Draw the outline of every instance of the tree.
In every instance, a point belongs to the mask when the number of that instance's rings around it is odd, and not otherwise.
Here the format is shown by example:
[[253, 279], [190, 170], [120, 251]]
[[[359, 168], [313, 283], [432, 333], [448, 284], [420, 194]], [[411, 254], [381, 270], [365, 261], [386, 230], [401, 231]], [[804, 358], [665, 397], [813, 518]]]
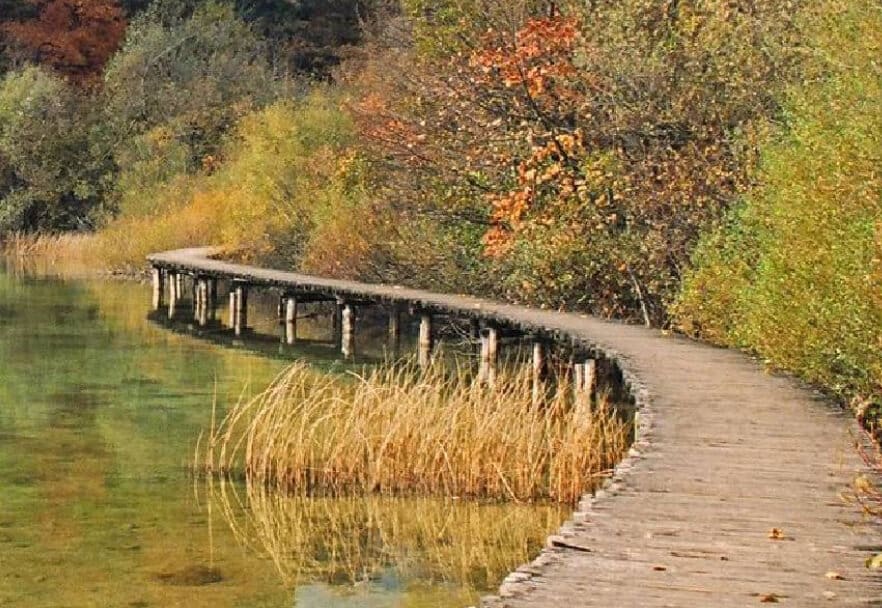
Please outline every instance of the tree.
[[[397, 191], [411, 198], [410, 206], [465, 219], [483, 227], [484, 256], [496, 267], [503, 296], [548, 305], [577, 305], [603, 315], [632, 316], [649, 323], [664, 323], [667, 305], [702, 229], [719, 217], [745, 184], [753, 158], [749, 135], [756, 124], [776, 112], [775, 93], [789, 77], [786, 48], [794, 30], [786, 0], [763, 3], [729, 1], [660, 3], [643, 0], [616, 2], [522, 4], [524, 19], [512, 30], [511, 13], [481, 12], [490, 27], [460, 35], [452, 53], [426, 52], [407, 71], [397, 70], [386, 78], [397, 80], [387, 90], [407, 92], [402, 99], [366, 95], [360, 108], [366, 140], [386, 162]], [[481, 2], [449, 2], [458, 8], [480, 6]]]
[[103, 177], [109, 170], [109, 142], [103, 135], [98, 116], [91, 111], [91, 100], [62, 80], [35, 66], [8, 74], [0, 85], [0, 232], [45, 230], [52, 231], [90, 229], [99, 222], [102, 214], [103, 190]]
[[122, 10], [114, 0], [29, 0], [40, 10], [36, 18], [12, 21], [2, 25], [2, 31], [32, 59], [50, 67], [58, 73], [76, 82], [90, 82], [99, 77], [107, 61], [118, 48], [124, 36], [127, 24]]

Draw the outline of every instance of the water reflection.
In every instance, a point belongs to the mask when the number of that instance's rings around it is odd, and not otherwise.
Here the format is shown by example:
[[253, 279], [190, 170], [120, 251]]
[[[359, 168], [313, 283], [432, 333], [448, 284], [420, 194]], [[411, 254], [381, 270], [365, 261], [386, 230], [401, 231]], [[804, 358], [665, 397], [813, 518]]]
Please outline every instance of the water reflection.
[[[237, 400], [265, 387], [293, 356], [307, 356], [323, 369], [339, 369], [334, 347], [321, 344], [322, 318], [315, 317], [315, 339], [279, 356], [277, 343], [246, 340], [235, 349], [217, 339], [195, 340], [188, 330], [173, 332], [148, 320], [150, 297], [148, 287], [127, 282], [82, 280], [66, 281], [0, 273], [0, 606], [28, 607], [262, 607], [435, 607], [465, 605], [479, 593], [495, 588], [506, 572], [524, 560], [562, 516], [557, 510], [518, 506], [455, 504], [425, 500], [301, 500], [257, 494], [237, 485], [207, 489], [191, 477], [190, 468], [199, 433], [211, 426], [212, 409], [219, 419]], [[252, 315], [257, 331], [272, 336], [276, 321], [270, 305], [264, 315]], [[302, 325], [305, 339], [311, 339], [307, 319]]]
[[271, 558], [281, 578], [290, 585], [319, 581], [327, 585], [346, 586], [354, 591], [384, 589], [425, 595], [429, 589], [436, 596], [447, 595], [447, 605], [473, 603], [481, 594], [496, 588], [508, 572], [534, 555], [551, 529], [557, 529], [565, 515], [565, 509], [557, 505], [496, 504], [433, 498], [367, 497], [331, 498], [281, 495], [256, 484], [246, 489], [220, 481], [207, 483], [209, 495], [240, 542]]

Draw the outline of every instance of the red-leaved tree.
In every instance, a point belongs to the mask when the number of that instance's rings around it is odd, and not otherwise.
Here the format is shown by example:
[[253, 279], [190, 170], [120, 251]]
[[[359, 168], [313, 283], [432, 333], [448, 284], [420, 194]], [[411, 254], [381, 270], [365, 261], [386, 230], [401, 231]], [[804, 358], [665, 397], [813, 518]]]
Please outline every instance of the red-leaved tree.
[[100, 75], [107, 61], [118, 48], [124, 36], [127, 24], [123, 10], [115, 0], [30, 0], [40, 11], [35, 19], [0, 24], [3, 33], [31, 59], [52, 68], [56, 72], [77, 83], [89, 83]]

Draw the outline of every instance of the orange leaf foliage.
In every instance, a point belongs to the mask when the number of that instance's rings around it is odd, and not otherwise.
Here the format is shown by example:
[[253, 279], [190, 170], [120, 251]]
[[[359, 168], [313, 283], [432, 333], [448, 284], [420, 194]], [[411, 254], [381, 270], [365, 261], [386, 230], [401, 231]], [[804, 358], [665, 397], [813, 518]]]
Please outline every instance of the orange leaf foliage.
[[32, 54], [33, 58], [73, 81], [80, 83], [92, 81], [100, 75], [107, 61], [118, 48], [124, 36], [127, 24], [123, 11], [115, 0], [30, 0], [41, 9], [38, 17], [30, 21], [7, 23], [0, 26], [5, 33], [16, 43]]

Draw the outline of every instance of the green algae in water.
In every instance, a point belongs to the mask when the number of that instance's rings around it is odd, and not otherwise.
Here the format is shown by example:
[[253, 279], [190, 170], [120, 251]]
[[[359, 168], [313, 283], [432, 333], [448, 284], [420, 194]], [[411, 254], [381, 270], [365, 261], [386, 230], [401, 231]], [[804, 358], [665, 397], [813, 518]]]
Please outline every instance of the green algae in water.
[[[433, 607], [466, 605], [497, 586], [506, 571], [520, 563], [561, 520], [563, 513], [553, 508], [459, 505], [427, 500], [300, 501], [269, 497], [246, 497], [247, 508], [229, 508], [231, 492], [245, 496], [246, 489], [227, 485], [223, 495], [193, 479], [189, 471], [198, 435], [239, 398], [264, 388], [285, 365], [285, 361], [173, 333], [147, 321], [150, 296], [146, 287], [130, 283], [58, 280], [0, 275], [0, 606], [47, 607], [164, 606]], [[510, 526], [497, 528], [484, 522], [513, 520], [524, 523], [530, 531], [512, 539]], [[479, 544], [464, 541], [484, 529]], [[262, 324], [272, 327], [271, 313]]]

